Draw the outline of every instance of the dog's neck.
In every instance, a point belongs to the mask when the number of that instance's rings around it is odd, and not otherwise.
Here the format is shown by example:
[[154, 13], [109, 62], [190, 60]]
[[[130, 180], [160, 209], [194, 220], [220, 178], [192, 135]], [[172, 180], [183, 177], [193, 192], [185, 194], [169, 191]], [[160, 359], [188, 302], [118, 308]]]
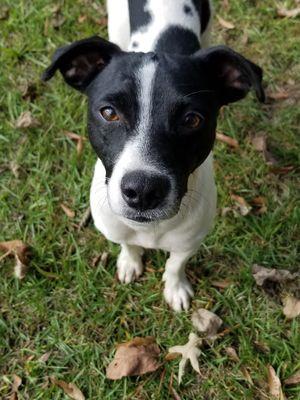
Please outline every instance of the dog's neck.
[[[129, 10], [131, 37], [129, 50], [133, 51], [150, 52], [150, 51], [183, 54], [191, 54], [200, 49], [200, 33], [204, 31], [208, 23], [209, 15], [205, 15], [205, 10], [201, 9], [193, 0], [176, 1], [172, 0], [129, 0]], [[203, 0], [203, 4], [209, 3]]]

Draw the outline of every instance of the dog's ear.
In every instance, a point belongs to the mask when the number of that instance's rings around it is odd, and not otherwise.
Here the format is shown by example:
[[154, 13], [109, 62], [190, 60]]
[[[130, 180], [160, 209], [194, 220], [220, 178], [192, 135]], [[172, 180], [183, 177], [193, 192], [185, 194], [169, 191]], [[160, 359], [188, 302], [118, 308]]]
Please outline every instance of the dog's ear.
[[109, 62], [114, 55], [122, 52], [118, 46], [108, 41], [97, 36], [94, 36], [89, 38], [78, 41], [66, 46], [57, 49], [53, 57], [51, 65], [45, 70], [42, 76], [42, 80], [46, 81], [52, 78], [57, 70], [59, 69], [66, 82], [77, 90], [83, 91], [95, 77]]
[[262, 86], [262, 78], [263, 74], [262, 69], [258, 66], [226, 46], [217, 46], [205, 50], [201, 50], [197, 53], [195, 53], [194, 57], [204, 63], [205, 69], [213, 84], [215, 90], [219, 93], [221, 104], [226, 104], [237, 101], [245, 97], [249, 91], [253, 88], [259, 101], [264, 102], [265, 98], [264, 90]]

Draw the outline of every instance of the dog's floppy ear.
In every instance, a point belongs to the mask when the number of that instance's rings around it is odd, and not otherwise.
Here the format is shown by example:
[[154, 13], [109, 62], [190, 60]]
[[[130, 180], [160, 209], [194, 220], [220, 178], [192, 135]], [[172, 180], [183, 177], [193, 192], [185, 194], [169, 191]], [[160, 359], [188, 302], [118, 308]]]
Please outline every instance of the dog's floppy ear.
[[226, 46], [216, 46], [203, 51], [203, 49], [193, 55], [204, 63], [206, 70], [212, 81], [215, 90], [219, 92], [220, 100], [222, 105], [237, 101], [245, 97], [252, 87], [255, 90], [258, 100], [262, 102], [266, 99], [262, 85], [262, 78], [263, 74], [262, 69], [258, 66]]
[[114, 55], [121, 53], [121, 49], [116, 45], [108, 41], [97, 36], [95, 36], [78, 41], [66, 46], [57, 49], [53, 57], [51, 65], [45, 70], [42, 76], [42, 80], [46, 81], [52, 78], [57, 70], [59, 69], [67, 83], [78, 90], [83, 91], [100, 71], [106, 66]]

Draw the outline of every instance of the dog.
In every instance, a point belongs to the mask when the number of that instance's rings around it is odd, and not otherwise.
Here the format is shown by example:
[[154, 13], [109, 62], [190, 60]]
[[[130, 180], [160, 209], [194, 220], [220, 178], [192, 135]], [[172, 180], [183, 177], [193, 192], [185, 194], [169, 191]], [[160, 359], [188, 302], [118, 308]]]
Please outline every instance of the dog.
[[90, 142], [98, 157], [91, 186], [90, 203], [95, 226], [111, 241], [122, 245], [117, 262], [118, 277], [121, 282], [128, 283], [139, 277], [143, 271], [142, 256], [144, 249], [161, 249], [170, 253], [163, 276], [165, 300], [174, 311], [188, 310], [193, 291], [185, 273], [186, 263], [197, 251], [201, 243], [213, 226], [216, 210], [216, 189], [214, 179], [212, 150], [214, 144], [218, 113], [222, 106], [243, 99], [253, 87], [259, 101], [264, 101], [264, 91], [262, 85], [262, 69], [227, 46], [206, 47], [212, 16], [212, 8], [209, 0], [108, 0], [109, 35], [111, 42], [96, 36], [77, 41], [56, 51], [51, 64], [45, 71], [42, 78], [47, 81], [59, 70], [67, 84], [88, 96], [88, 130]]

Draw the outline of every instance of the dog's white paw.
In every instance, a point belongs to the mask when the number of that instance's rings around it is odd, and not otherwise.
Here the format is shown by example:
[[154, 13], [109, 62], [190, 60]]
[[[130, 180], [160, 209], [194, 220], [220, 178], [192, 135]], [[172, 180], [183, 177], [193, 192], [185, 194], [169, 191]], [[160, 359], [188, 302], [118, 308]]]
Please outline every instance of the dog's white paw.
[[141, 260], [125, 255], [121, 253], [118, 258], [117, 263], [117, 272], [119, 281], [123, 283], [129, 283], [133, 281], [139, 277], [142, 274], [143, 270], [143, 265]]
[[173, 310], [179, 312], [183, 310], [188, 310], [190, 305], [190, 298], [193, 297], [194, 293], [191, 285], [185, 277], [180, 279], [176, 277], [168, 278], [164, 277], [165, 282], [164, 295], [166, 301]]

